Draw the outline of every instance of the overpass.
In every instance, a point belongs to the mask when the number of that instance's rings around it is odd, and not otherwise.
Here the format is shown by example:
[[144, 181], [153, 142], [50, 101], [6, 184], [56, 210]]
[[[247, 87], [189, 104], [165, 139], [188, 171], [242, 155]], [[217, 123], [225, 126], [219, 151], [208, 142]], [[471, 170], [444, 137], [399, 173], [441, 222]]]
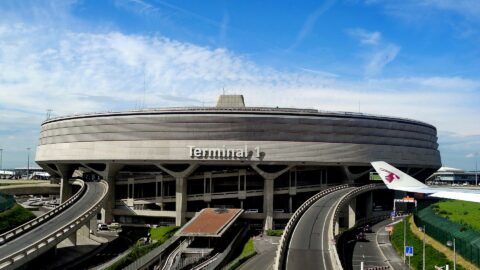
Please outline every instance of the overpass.
[[106, 181], [96, 182], [85, 182], [77, 180], [75, 182], [81, 186], [79, 191], [55, 209], [0, 236], [0, 269], [16, 269], [54, 247], [62, 241], [68, 238], [72, 241], [76, 242], [77, 231], [85, 225], [89, 224], [91, 219], [95, 217], [103, 203], [108, 191], [108, 185]]
[[[308, 200], [295, 212], [287, 225], [277, 250], [277, 255], [275, 261], [275, 269], [343, 269], [337, 253], [335, 240], [339, 232], [339, 217], [343, 208], [348, 207], [348, 212], [352, 211], [350, 203], [353, 198], [363, 193], [385, 188], [384, 184], [374, 184], [357, 187], [346, 184], [322, 191]], [[348, 227], [353, 227], [355, 224], [354, 212], [349, 218]]]

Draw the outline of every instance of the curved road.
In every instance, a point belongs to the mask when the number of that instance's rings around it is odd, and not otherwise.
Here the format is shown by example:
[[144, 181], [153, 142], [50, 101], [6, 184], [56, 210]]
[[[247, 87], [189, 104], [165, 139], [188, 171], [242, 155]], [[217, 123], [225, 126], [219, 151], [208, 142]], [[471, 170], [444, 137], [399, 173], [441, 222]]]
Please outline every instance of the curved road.
[[346, 194], [355, 189], [355, 187], [347, 188], [328, 194], [321, 198], [316, 202], [303, 214], [293, 232], [289, 245], [286, 264], [286, 269], [300, 269], [304, 270], [313, 269], [319, 269], [330, 270], [335, 268], [330, 257], [329, 243], [332, 239], [328, 232], [331, 220], [335, 211], [334, 207], [341, 199]]
[[[78, 201], [58, 215], [50, 219], [43, 224], [29, 231], [13, 240], [2, 245], [0, 245], [0, 260], [1, 260], [22, 249], [29, 245], [38, 241], [46, 236], [51, 234], [63, 227], [66, 226], [84, 214], [100, 200], [102, 199], [102, 195], [106, 193], [106, 186], [98, 182], [85, 182], [87, 189], [85, 193]], [[62, 236], [63, 239], [69, 236]], [[89, 223], [89, 220], [85, 221]], [[33, 259], [33, 255], [30, 259]]]

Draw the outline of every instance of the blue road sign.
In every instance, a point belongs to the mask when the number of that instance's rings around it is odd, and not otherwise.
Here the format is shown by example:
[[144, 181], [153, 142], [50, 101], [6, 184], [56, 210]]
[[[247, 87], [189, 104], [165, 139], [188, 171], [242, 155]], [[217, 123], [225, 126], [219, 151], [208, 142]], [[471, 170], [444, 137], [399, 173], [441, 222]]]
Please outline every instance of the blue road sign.
[[393, 212], [390, 212], [390, 217], [392, 217], [392, 218], [396, 216], [396, 212], [395, 211], [391, 211]]
[[405, 255], [408, 256], [413, 256], [413, 246], [405, 246]]

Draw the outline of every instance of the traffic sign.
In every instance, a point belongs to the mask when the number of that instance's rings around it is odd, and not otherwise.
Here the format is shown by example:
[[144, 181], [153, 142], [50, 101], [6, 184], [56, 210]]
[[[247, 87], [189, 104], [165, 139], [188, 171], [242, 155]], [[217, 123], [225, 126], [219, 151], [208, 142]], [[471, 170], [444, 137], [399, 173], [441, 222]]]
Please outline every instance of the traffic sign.
[[405, 256], [413, 256], [413, 246], [405, 246]]

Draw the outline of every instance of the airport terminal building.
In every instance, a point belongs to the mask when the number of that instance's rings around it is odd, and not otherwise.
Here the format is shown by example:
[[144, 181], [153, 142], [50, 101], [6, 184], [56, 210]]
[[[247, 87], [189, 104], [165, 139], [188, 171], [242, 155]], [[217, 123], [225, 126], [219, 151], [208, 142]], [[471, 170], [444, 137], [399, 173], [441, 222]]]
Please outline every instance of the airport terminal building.
[[36, 161], [44, 169], [62, 179], [62, 197], [67, 198], [72, 191], [64, 181], [77, 174], [87, 180], [104, 179], [109, 182], [109, 198], [102, 212], [102, 218], [108, 222], [113, 220], [124, 223], [170, 223], [183, 224], [197, 212], [206, 207], [244, 208], [243, 217], [271, 229], [275, 223], [284, 223], [304, 201], [322, 189], [343, 183], [365, 183], [369, 181], [370, 161], [383, 160], [422, 180], [441, 167], [436, 128], [426, 123], [408, 119], [353, 113], [320, 111], [312, 109], [246, 107], [242, 95], [221, 95], [216, 107], [199, 107], [167, 108], [75, 115], [49, 119], [42, 123]]

